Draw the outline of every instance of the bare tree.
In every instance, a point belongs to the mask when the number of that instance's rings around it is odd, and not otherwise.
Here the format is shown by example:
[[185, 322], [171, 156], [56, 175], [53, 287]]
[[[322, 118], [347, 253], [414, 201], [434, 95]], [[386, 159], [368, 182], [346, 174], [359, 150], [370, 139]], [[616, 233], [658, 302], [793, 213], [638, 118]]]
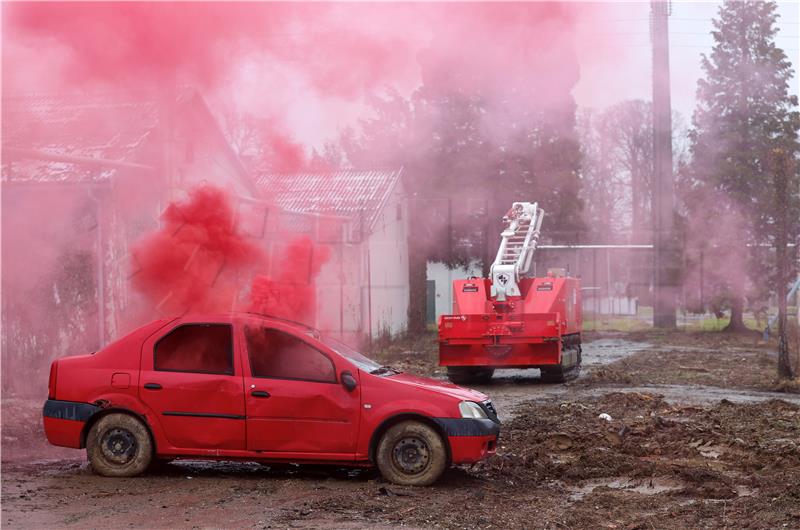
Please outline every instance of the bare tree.
[[583, 159], [581, 172], [582, 180], [582, 196], [585, 206], [585, 215], [591, 238], [596, 241], [605, 242], [617, 240], [620, 234], [625, 228], [620, 222], [625, 205], [624, 185], [615, 166], [612, 145], [608, 138], [600, 132], [598, 125], [601, 116], [592, 109], [580, 109], [577, 118], [577, 128], [579, 132]]
[[[579, 127], [584, 158], [583, 172], [587, 207], [587, 220], [606, 231], [605, 239], [609, 240], [609, 233], [634, 243], [649, 241], [652, 228], [651, 216], [653, 160], [651, 102], [639, 100], [628, 100], [617, 104], [599, 113], [584, 108], [579, 115]], [[685, 164], [688, 154], [688, 141], [685, 121], [679, 113], [673, 112], [673, 143], [675, 166]], [[619, 221], [611, 222], [606, 218], [610, 213]]]
[[232, 107], [224, 108], [222, 115], [223, 129], [225, 134], [232, 148], [239, 156], [245, 162], [257, 159], [261, 156], [263, 148], [261, 135], [262, 131], [262, 127], [257, 118], [252, 115], [241, 112]]
[[652, 136], [652, 116], [650, 103], [638, 100], [620, 102], [606, 110], [601, 116], [598, 123], [600, 133], [610, 146], [610, 155], [619, 180], [625, 183], [627, 190], [626, 201], [629, 205], [629, 224], [632, 242], [641, 242], [644, 234], [651, 232], [652, 227], [651, 214], [653, 159]]

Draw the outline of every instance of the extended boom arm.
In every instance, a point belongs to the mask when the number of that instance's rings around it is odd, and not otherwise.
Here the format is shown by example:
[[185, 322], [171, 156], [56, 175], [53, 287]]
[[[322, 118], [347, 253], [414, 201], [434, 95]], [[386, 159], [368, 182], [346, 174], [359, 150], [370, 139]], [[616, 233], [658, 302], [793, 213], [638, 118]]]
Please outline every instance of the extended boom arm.
[[520, 296], [519, 280], [529, 272], [540, 232], [544, 211], [538, 207], [538, 203], [520, 202], [515, 202], [502, 220], [507, 223], [507, 227], [501, 234], [502, 240], [495, 260], [491, 268], [491, 295], [498, 301], [505, 301], [507, 296]]

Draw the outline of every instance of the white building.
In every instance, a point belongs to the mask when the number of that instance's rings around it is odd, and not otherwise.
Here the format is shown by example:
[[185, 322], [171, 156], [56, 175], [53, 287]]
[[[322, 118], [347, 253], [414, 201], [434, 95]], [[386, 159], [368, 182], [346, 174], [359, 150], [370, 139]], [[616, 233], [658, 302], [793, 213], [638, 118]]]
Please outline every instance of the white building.
[[265, 200], [288, 212], [319, 215], [323, 218], [346, 220], [343, 238], [315, 238], [330, 248], [331, 257], [321, 270], [317, 283], [317, 327], [323, 330], [336, 332], [344, 337], [377, 337], [383, 334], [396, 334], [406, 328], [409, 298], [408, 213], [399, 170], [356, 171], [355, 169], [322, 173], [282, 174], [265, 174], [258, 176], [256, 181]]
[[427, 304], [426, 319], [429, 324], [436, 323], [442, 314], [452, 314], [453, 300], [452, 284], [454, 280], [465, 279], [482, 276], [480, 264], [476, 262], [471, 263], [468, 267], [459, 267], [451, 270], [445, 263], [428, 261], [427, 266]]

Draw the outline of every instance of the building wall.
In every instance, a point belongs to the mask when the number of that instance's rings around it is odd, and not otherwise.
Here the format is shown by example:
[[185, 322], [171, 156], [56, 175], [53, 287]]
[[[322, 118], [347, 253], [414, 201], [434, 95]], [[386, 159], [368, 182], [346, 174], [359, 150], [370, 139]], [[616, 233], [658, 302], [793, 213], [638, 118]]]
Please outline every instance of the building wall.
[[357, 345], [362, 337], [364, 326], [362, 311], [362, 292], [366, 277], [361, 259], [361, 245], [344, 242], [326, 243], [329, 253], [328, 260], [321, 270], [317, 280], [317, 298], [316, 327], [326, 333], [332, 334], [353, 345]]
[[438, 262], [427, 262], [427, 277], [429, 284], [429, 289], [433, 288], [433, 294], [429, 292], [428, 296], [433, 296], [435, 300], [435, 322], [442, 314], [452, 314], [452, 306], [453, 300], [452, 285], [454, 280], [461, 279], [466, 279], [472, 276], [481, 276], [481, 266], [475, 262], [468, 267], [461, 267], [454, 269], [450, 269], [444, 263]]
[[[102, 254], [104, 258], [100, 263], [103, 280], [102, 293], [104, 304], [102, 309], [104, 342], [109, 342], [126, 334], [140, 325], [160, 316], [155, 308], [141, 297], [132, 287], [132, 282], [137, 270], [136, 260], [130, 248], [131, 244], [159, 227], [161, 214], [168, 198], [166, 185], [160, 175], [131, 171], [119, 171], [113, 180], [111, 189], [98, 204], [98, 214], [102, 221], [99, 226], [103, 242]], [[154, 163], [148, 160], [143, 163]]]
[[241, 197], [254, 198], [258, 195], [253, 185], [246, 185], [250, 180], [250, 176], [242, 174], [243, 168], [237, 163], [212, 119], [198, 102], [189, 102], [179, 113], [170, 144], [171, 148], [163, 162], [173, 175], [172, 186], [180, 190], [185, 190], [204, 182], [220, 186]]
[[[316, 320], [308, 323], [355, 346], [364, 338], [377, 337], [383, 333], [396, 334], [406, 329], [409, 291], [408, 283], [407, 215], [401, 189], [397, 188], [387, 202], [366, 240], [352, 237], [357, 231], [348, 220], [332, 217], [283, 213], [271, 215], [265, 244], [271, 256], [279, 256], [293, 234], [311, 237], [318, 249], [327, 253], [328, 257], [316, 278]], [[270, 265], [268, 274], [277, 275], [281, 267], [292, 265], [273, 261]], [[298, 216], [292, 227], [277, 220], [278, 216], [288, 219], [292, 216]]]
[[[173, 122], [173, 131], [169, 133], [163, 123], [153, 132], [148, 144], [141, 151], [137, 162], [158, 168], [155, 173], [119, 171], [113, 180], [113, 192], [100, 207], [103, 220], [101, 228], [104, 234], [103, 262], [104, 336], [109, 341], [160, 315], [159, 309], [144, 299], [133, 289], [132, 280], [136, 272], [135, 259], [129, 247], [131, 243], [159, 227], [161, 215], [169, 201], [186, 198], [188, 190], [200, 184], [207, 183], [226, 189], [237, 199], [236, 210], [260, 208], [248, 200], [254, 198], [254, 190], [244, 185], [245, 176], [216, 129], [216, 125], [197, 103], [190, 102], [179, 108]], [[264, 224], [260, 223], [260, 230], [247, 226], [253, 238], [264, 238]]]
[[364, 248], [368, 290], [365, 290], [366, 298], [364, 302], [366, 334], [374, 338], [386, 333], [394, 335], [406, 329], [409, 297], [408, 224], [408, 212], [401, 184], [399, 182], [379, 216]]
[[[135, 162], [156, 167], [157, 171], [87, 167], [77, 164], [53, 163], [65, 178], [21, 183], [4, 181], [2, 187], [2, 244], [4, 253], [15, 258], [3, 262], [2, 363], [11, 370], [3, 370], [3, 390], [24, 393], [39, 393], [46, 385], [50, 361], [61, 356], [94, 351], [138, 326], [159, 316], [156, 308], [140, 299], [132, 287], [135, 264], [129, 244], [159, 226], [159, 216], [168, 201], [179, 196], [175, 192], [205, 182], [221, 186], [239, 197], [253, 198], [256, 187], [247, 185], [242, 169], [232, 157], [213, 121], [192, 103], [184, 107], [175, 118], [175, 128], [170, 140], [162, 128], [155, 129], [137, 153]], [[16, 177], [14, 164], [4, 163], [4, 180], [26, 180], [27, 176]], [[92, 183], [80, 181], [80, 176], [92, 172], [111, 175]], [[26, 373], [30, 378], [11, 380], [13, 373]]]
[[[296, 315], [304, 322], [355, 346], [363, 337], [364, 324], [363, 319], [361, 293], [366, 281], [365, 268], [361, 260], [363, 244], [349, 241], [346, 235], [349, 230], [347, 219], [335, 217], [287, 212], [272, 208], [268, 213], [266, 223], [260, 232], [257, 227], [240, 227], [243, 232], [256, 240], [270, 258], [257, 273], [276, 279], [289, 278], [298, 283], [298, 296], [306, 295], [303, 286], [308, 275], [308, 263], [293, 263], [287, 259], [287, 251], [290, 245], [299, 238], [309, 238], [313, 243], [316, 255], [313, 260], [321, 260], [322, 265], [317, 276], [311, 279], [314, 285], [313, 315]], [[327, 256], [323, 261], [319, 256], [323, 253]]]
[[4, 182], [2, 188], [2, 249], [5, 258], [2, 262], [2, 348], [2, 390], [9, 394], [38, 395], [46, 388], [50, 361], [62, 356], [89, 353], [102, 345], [99, 328], [97, 288], [97, 259], [103, 236], [99, 228], [101, 221], [93, 196], [100, 198], [108, 186], [35, 183], [21, 185]]

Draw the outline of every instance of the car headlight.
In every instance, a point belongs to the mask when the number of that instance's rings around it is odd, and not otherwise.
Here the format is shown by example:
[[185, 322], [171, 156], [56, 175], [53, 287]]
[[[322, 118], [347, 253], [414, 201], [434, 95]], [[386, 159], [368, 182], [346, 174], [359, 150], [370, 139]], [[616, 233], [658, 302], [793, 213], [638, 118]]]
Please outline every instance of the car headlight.
[[488, 419], [488, 417], [484, 410], [480, 407], [477, 403], [469, 401], [463, 401], [459, 404], [459, 408], [462, 418], [484, 419]]

